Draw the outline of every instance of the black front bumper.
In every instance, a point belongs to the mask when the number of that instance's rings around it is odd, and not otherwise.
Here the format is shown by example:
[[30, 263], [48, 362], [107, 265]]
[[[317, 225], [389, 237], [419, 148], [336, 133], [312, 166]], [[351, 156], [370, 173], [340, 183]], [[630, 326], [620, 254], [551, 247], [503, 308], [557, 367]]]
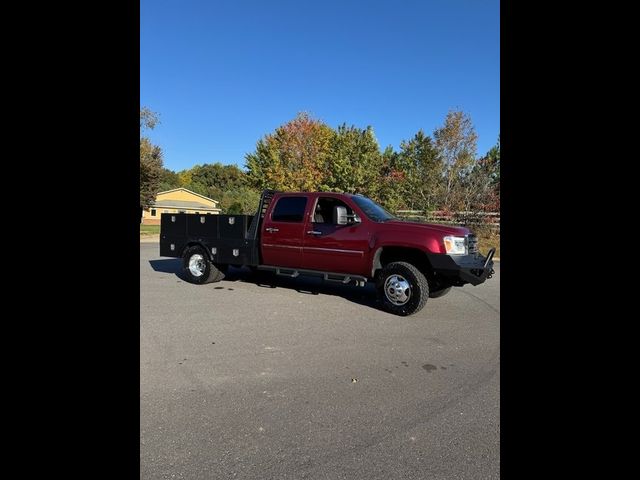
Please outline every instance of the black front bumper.
[[479, 285], [492, 276], [494, 272], [492, 259], [495, 253], [495, 248], [491, 248], [486, 257], [480, 254], [464, 255], [430, 254], [429, 258], [432, 267], [435, 273], [443, 277], [453, 285], [463, 285], [469, 283], [473, 285]]

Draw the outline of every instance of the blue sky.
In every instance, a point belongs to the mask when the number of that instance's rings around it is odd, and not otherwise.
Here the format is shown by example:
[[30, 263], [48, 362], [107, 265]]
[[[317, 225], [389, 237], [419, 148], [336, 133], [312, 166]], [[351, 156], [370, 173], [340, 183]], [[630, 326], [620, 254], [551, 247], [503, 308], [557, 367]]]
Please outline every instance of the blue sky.
[[411, 138], [421, 127], [428, 135], [443, 122], [448, 109], [459, 108], [470, 114], [479, 136], [478, 151], [484, 153], [496, 143], [499, 132], [499, 70], [499, 0], [396, 0], [381, 1], [345, 0], [183, 1], [141, 0], [140, 103], [161, 114], [161, 124], [148, 135], [163, 149], [165, 167], [178, 171], [198, 164], [219, 162], [243, 166], [245, 153], [253, 151], [257, 140], [304, 110], [334, 127], [345, 122], [362, 128], [371, 125], [382, 148], [391, 145], [398, 150], [401, 140]]

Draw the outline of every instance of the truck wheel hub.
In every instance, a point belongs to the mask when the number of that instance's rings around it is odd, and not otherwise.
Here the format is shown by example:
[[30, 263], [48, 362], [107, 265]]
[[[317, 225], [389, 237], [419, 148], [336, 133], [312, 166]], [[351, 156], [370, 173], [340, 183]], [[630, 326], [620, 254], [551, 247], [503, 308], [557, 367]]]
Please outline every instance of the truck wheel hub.
[[400, 275], [395, 274], [388, 277], [385, 282], [384, 288], [385, 296], [392, 304], [400, 306], [405, 304], [409, 301], [411, 294], [411, 288], [409, 283], [405, 278]]
[[190, 257], [189, 262], [189, 269], [191, 274], [196, 277], [202, 276], [204, 273], [206, 268], [204, 259], [202, 255], [198, 254], [195, 254]]

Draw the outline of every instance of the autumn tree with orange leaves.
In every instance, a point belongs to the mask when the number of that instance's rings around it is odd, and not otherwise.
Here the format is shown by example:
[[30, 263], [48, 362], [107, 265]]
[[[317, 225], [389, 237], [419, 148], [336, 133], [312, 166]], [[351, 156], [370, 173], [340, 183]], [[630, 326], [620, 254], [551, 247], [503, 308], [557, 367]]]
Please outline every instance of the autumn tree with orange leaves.
[[323, 185], [331, 153], [332, 140], [334, 132], [329, 126], [318, 120], [311, 118], [307, 113], [301, 113], [293, 120], [277, 128], [274, 133], [268, 134], [257, 142], [256, 151], [246, 156], [248, 173], [251, 183], [260, 189], [269, 188], [287, 191], [313, 191], [325, 189], [327, 185]]

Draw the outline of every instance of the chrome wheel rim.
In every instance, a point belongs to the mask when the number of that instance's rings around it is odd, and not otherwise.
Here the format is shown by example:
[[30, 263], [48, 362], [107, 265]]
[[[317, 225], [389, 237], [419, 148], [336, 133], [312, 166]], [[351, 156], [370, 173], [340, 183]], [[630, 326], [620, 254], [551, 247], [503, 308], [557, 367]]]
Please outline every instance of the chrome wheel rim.
[[384, 292], [387, 299], [393, 304], [399, 306], [405, 305], [409, 300], [411, 296], [411, 287], [409, 282], [402, 276], [397, 274], [393, 274], [386, 279], [384, 286]]
[[195, 254], [190, 257], [189, 261], [189, 265], [188, 267], [190, 272], [193, 276], [198, 277], [202, 276], [205, 272], [206, 266], [203, 256], [199, 254]]

